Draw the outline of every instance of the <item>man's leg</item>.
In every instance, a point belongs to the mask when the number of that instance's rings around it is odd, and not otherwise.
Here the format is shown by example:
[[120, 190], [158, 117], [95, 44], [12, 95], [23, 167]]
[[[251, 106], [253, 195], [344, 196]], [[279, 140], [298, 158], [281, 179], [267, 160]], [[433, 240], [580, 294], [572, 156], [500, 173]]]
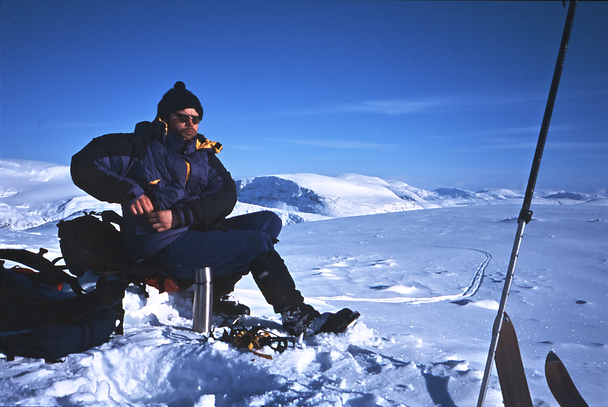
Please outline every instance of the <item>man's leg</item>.
[[[267, 234], [275, 244], [282, 227], [282, 221], [274, 212], [268, 211], [261, 211], [259, 212], [251, 213], [226, 219], [222, 224], [222, 227], [230, 230], [249, 230], [262, 232]], [[221, 299], [234, 291], [235, 286], [241, 278], [249, 272], [249, 270], [242, 273], [225, 274], [214, 278], [214, 298]]]
[[255, 259], [252, 265], [252, 274], [256, 283], [264, 296], [267, 302], [273, 306], [275, 313], [280, 313], [291, 307], [296, 307], [304, 304], [304, 299], [301, 294], [296, 288], [295, 284], [283, 260], [277, 252], [273, 250], [264, 253]]
[[222, 227], [232, 230], [254, 230], [266, 233], [271, 239], [276, 240], [282, 228], [282, 221], [274, 212], [268, 211], [261, 211], [259, 212], [251, 213], [226, 219], [222, 224]]
[[268, 303], [273, 306], [275, 312], [280, 313], [291, 307], [297, 307], [303, 305], [303, 299], [281, 257], [274, 250], [270, 236], [263, 232], [248, 230], [234, 230], [205, 232], [189, 230], [157, 255], [154, 259], [165, 265], [177, 280], [194, 280], [195, 268], [210, 267], [215, 281], [219, 282], [217, 295], [213, 295], [219, 300], [226, 293], [219, 290], [226, 290], [231, 283], [235, 283], [242, 275], [246, 274], [251, 270], [255, 281]]
[[208, 232], [189, 230], [149, 260], [162, 263], [172, 274], [176, 279], [194, 281], [195, 269], [205, 267], [210, 267], [214, 278], [224, 275], [237, 274], [247, 274], [250, 270], [251, 264], [259, 255], [273, 249], [272, 239], [265, 233], [249, 230], [217, 230]]

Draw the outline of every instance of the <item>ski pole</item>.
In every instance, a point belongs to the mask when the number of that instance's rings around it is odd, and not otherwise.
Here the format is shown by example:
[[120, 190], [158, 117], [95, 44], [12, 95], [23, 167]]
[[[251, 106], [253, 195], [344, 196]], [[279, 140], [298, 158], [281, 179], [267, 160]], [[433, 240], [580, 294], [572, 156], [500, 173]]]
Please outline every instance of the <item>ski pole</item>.
[[511, 286], [514, 271], [519, 252], [525, 226], [532, 218], [531, 204], [544, 148], [563, 67], [576, 7], [576, 1], [570, 1], [568, 12], [550, 90], [538, 140], [522, 208], [518, 220], [518, 226], [503, 289], [501, 300], [496, 318], [493, 325], [491, 342], [486, 362], [485, 369], [477, 406], [483, 407], [493, 362], [504, 317], [507, 301]]

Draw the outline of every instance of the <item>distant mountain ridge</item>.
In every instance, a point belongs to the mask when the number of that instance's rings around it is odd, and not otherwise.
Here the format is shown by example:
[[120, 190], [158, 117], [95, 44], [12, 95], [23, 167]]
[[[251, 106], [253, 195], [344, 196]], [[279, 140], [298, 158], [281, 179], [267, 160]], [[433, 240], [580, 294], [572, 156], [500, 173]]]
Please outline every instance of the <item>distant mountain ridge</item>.
[[[506, 189], [486, 189], [476, 192], [455, 188], [439, 188], [433, 191], [417, 188], [400, 181], [388, 181], [380, 178], [354, 174], [344, 174], [334, 177], [302, 173], [264, 176], [235, 180], [237, 187], [238, 203], [231, 216], [267, 209], [276, 212], [286, 225], [323, 219], [466, 205], [478, 205], [522, 202], [523, 193]], [[84, 211], [120, 210], [120, 205], [101, 202], [91, 197], [73, 185], [68, 166], [24, 160], [2, 159], [0, 163], [0, 228], [22, 230], [78, 215]], [[553, 191], [535, 195], [535, 203], [556, 204], [571, 204], [588, 202], [605, 205], [608, 199], [605, 195], [562, 191]]]
[[[287, 174], [281, 175], [253, 178], [244, 180], [237, 180], [237, 190], [239, 202], [292, 211], [323, 215], [329, 217], [340, 217], [422, 209], [415, 201], [402, 199], [384, 185], [382, 180], [364, 176], [331, 177], [314, 174]], [[376, 179], [378, 182], [369, 182]]]

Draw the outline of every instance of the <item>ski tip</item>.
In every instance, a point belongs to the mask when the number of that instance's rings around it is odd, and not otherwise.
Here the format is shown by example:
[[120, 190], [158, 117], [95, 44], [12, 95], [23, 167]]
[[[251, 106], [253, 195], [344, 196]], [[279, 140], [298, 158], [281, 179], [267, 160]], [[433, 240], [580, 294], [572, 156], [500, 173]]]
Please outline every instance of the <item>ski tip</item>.
[[554, 351], [550, 351], [547, 355], [546, 359], [546, 363], [561, 363], [561, 361], [560, 359]]
[[551, 392], [560, 406], [563, 407], [588, 407], [588, 405], [580, 394], [566, 368], [555, 352], [550, 351], [547, 356], [545, 366], [545, 375], [547, 383]]

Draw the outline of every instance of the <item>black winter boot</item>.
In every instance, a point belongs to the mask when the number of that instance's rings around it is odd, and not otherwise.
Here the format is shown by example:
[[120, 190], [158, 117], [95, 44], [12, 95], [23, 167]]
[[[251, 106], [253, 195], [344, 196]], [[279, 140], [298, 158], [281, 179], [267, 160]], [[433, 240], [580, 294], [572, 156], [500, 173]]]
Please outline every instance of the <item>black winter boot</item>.
[[250, 315], [250, 308], [244, 304], [241, 304], [230, 296], [230, 295], [234, 290], [236, 283], [242, 278], [244, 274], [237, 273], [235, 274], [223, 275], [215, 277], [213, 280], [213, 310], [216, 315], [222, 315], [230, 317], [235, 317], [243, 315]]
[[279, 313], [291, 307], [296, 307], [302, 305], [304, 300], [300, 292], [296, 289], [295, 284], [283, 260], [276, 251], [270, 251], [261, 255], [255, 259], [252, 265], [252, 274], [257, 285], [268, 303], [273, 306], [275, 313]]
[[313, 336], [322, 333], [333, 333], [337, 334], [343, 332], [357, 320], [360, 315], [359, 312], [345, 308], [335, 313], [326, 312], [321, 314], [308, 304], [304, 304], [300, 306], [291, 308], [281, 313], [283, 326], [290, 335], [297, 336], [301, 335], [308, 336]]

